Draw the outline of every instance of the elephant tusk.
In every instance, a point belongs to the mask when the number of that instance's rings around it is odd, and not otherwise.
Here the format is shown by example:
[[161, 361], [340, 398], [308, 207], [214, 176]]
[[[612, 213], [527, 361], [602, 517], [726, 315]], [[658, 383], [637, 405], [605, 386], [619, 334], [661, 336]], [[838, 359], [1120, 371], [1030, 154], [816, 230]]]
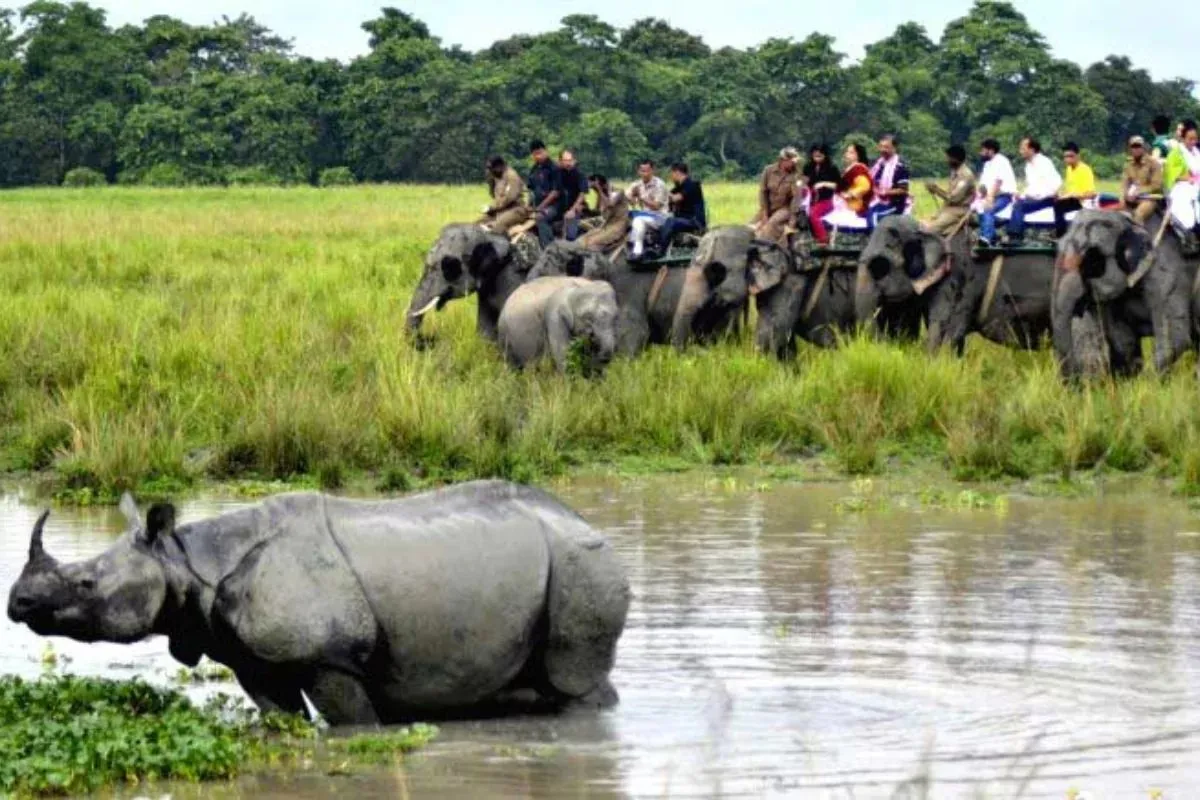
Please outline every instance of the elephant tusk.
[[419, 310], [410, 314], [411, 317], [415, 318], [422, 317], [435, 309], [440, 301], [441, 297], [438, 297], [429, 302], [429, 303]]

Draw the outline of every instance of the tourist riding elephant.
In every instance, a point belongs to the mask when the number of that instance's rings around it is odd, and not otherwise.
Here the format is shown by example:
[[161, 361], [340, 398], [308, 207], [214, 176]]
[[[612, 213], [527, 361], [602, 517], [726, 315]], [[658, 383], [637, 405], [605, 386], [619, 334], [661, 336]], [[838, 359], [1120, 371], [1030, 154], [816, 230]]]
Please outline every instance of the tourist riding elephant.
[[312, 494], [286, 494], [214, 518], [177, 526], [174, 507], [155, 504], [143, 519], [128, 494], [120, 503], [130, 528], [110, 549], [90, 560], [66, 565], [47, 555], [42, 538], [47, 511], [34, 526], [27, 564], [9, 594], [8, 617], [44, 636], [64, 636], [83, 642], [133, 643], [157, 634], [167, 637], [171, 656], [192, 667], [205, 655], [229, 667], [260, 710], [305, 713], [304, 695], [332, 725], [365, 725], [497, 713], [532, 692], [543, 707], [612, 705], [618, 699], [608, 680], [631, 596], [619, 559], [601, 534], [573, 511], [542, 490], [496, 481], [471, 483], [396, 500], [362, 501]]
[[[1065, 377], [1074, 377], [1089, 371], [1087, 364], [1106, 363], [1115, 374], [1128, 374], [1141, 370], [1140, 338], [1154, 337], [1154, 369], [1165, 372], [1196, 341], [1195, 320], [1200, 317], [1196, 292], [1197, 259], [1186, 259], [1174, 231], [1166, 232], [1155, 247], [1154, 239], [1162, 224], [1162, 215], [1155, 215], [1142, 227], [1126, 214], [1084, 210], [1075, 220], [1058, 246], [1059, 259], [1053, 298], [1054, 345]], [[1082, 351], [1076, 339], [1079, 320], [1096, 314], [1105, 337], [1092, 336], [1088, 341], [1105, 352]]]
[[606, 368], [616, 350], [616, 329], [618, 310], [614, 288], [606, 282], [570, 277], [541, 277], [523, 284], [511, 294], [500, 315], [498, 326], [500, 343], [510, 364], [517, 368], [523, 368], [549, 353], [560, 373], [567, 372], [569, 351], [573, 342], [581, 340], [586, 343], [589, 359], [586, 369], [588, 374], [598, 374]]
[[932, 351], [946, 345], [961, 355], [969, 334], [976, 331], [993, 342], [1033, 350], [1050, 329], [1050, 298], [1053, 276], [1054, 253], [1017, 253], [979, 259], [972, 255], [968, 233], [962, 230], [949, 240], [924, 231], [909, 217], [891, 217], [881, 221], [860, 258], [858, 318], [865, 323], [878, 309], [886, 328], [914, 336], [922, 318], [928, 326], [928, 346]]
[[748, 304], [751, 294], [778, 284], [787, 270], [787, 255], [769, 243], [757, 241], [752, 230], [745, 226], [725, 226], [710, 229], [703, 237], [691, 263], [684, 273], [682, 290], [671, 327], [671, 344], [681, 349], [693, 340], [707, 342], [735, 327], [740, 316], [748, 312]]
[[430, 312], [443, 308], [448, 302], [475, 293], [478, 297], [477, 330], [482, 337], [494, 341], [497, 337], [497, 323], [504, 304], [510, 294], [522, 283], [533, 262], [524, 249], [513, 246], [507, 238], [490, 233], [473, 224], [456, 224], [445, 227], [426, 257], [424, 272], [411, 301], [407, 318], [409, 332], [418, 333], [423, 317]]

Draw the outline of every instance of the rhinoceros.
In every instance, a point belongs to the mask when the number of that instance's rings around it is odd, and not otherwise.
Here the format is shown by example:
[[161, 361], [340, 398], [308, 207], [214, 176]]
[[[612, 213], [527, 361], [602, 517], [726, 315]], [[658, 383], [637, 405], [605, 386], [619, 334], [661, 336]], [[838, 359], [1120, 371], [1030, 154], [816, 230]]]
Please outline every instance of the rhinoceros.
[[10, 592], [8, 615], [40, 635], [59, 635], [82, 641], [134, 642], [156, 634], [168, 636], [171, 656], [192, 667], [205, 655], [229, 667], [259, 709], [306, 713], [304, 695], [331, 725], [363, 725], [497, 714], [522, 698], [539, 708], [560, 709], [568, 705], [611, 706], [618, 698], [608, 679], [629, 606], [630, 590], [618, 558], [605, 539], [581, 517], [541, 489], [487, 480], [390, 501], [360, 501], [309, 493], [280, 494], [252, 507], [178, 527], [173, 506], [156, 503], [143, 519], [130, 495], [120, 502], [130, 528], [105, 553], [85, 562], [62, 565], [45, 552], [42, 535], [48, 511], [34, 525], [27, 564]]

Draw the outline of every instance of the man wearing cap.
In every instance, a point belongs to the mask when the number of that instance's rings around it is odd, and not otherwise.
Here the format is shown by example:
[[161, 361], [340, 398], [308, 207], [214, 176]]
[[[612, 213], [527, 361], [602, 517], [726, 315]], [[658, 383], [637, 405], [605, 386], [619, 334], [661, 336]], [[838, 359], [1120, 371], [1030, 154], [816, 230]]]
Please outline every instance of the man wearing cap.
[[971, 203], [975, 193], [976, 181], [974, 173], [966, 164], [966, 149], [961, 145], [953, 145], [945, 151], [950, 170], [949, 186], [946, 190], [931, 182], [925, 185], [930, 194], [943, 200], [942, 208], [933, 219], [922, 223], [922, 229], [940, 236], [948, 236], [964, 227], [963, 220], [969, 216]]
[[756, 238], [777, 242], [786, 247], [786, 229], [794, 224], [793, 205], [798, 181], [797, 166], [800, 159], [800, 153], [793, 147], [785, 147], [780, 153], [778, 161], [766, 167], [761, 176], [759, 190], [759, 212], [752, 222]]
[[1143, 224], [1157, 211], [1164, 188], [1163, 166], [1159, 161], [1148, 154], [1145, 139], [1136, 135], [1128, 141], [1128, 157], [1122, 178], [1122, 209], [1131, 210], [1136, 221]]
[[898, 143], [895, 135], [887, 134], [881, 138], [878, 144], [879, 157], [871, 169], [871, 174], [876, 201], [868, 208], [868, 224], [873, 229], [882, 217], [905, 213], [909, 199], [910, 176], [908, 166], [901, 158], [898, 151]]
[[522, 202], [525, 185], [519, 174], [501, 156], [493, 155], [487, 161], [488, 181], [494, 201], [483, 209], [483, 216], [478, 222], [496, 234], [507, 235], [510, 229], [527, 221], [529, 217], [529, 210]]

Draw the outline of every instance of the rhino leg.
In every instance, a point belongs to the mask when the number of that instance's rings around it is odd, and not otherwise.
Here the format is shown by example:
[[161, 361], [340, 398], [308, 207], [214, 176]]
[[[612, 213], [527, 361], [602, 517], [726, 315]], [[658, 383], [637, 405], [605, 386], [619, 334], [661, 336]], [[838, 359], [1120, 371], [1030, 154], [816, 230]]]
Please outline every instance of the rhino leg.
[[267, 677], [244, 669], [235, 673], [239, 683], [254, 704], [263, 713], [273, 713], [296, 714], [308, 716], [306, 707], [298, 684], [277, 676]]
[[359, 679], [341, 670], [321, 667], [315, 671], [310, 685], [307, 689], [313, 704], [331, 726], [376, 726], [380, 724], [380, 718], [365, 688]]
[[576, 530], [557, 531], [549, 537], [551, 552], [551, 572], [547, 595], [548, 634], [543, 657], [546, 678], [553, 690], [566, 700], [586, 699], [598, 690], [615, 696], [607, 677], [615, 661], [617, 643], [623, 630], [630, 598], [629, 587], [615, 553], [604, 539], [581, 523]]

